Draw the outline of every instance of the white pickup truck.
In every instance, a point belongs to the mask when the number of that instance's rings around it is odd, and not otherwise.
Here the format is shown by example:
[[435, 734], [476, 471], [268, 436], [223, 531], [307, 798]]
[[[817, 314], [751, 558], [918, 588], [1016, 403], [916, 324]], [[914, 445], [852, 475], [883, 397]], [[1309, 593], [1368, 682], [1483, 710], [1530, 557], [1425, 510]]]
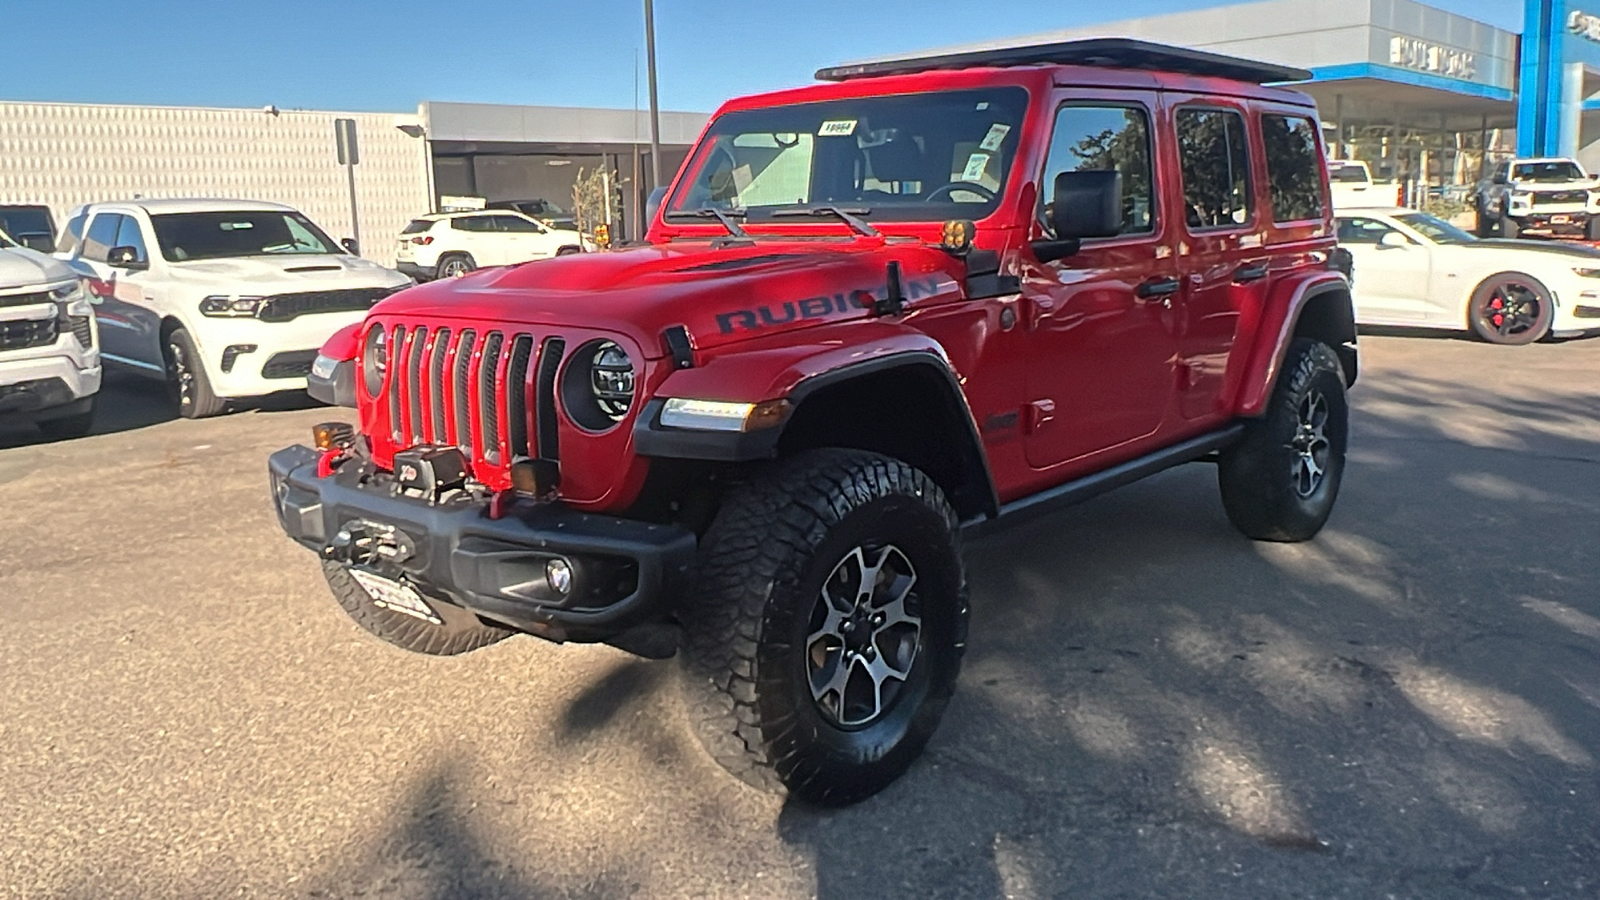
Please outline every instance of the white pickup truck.
[[1481, 237], [1499, 236], [1508, 238], [1531, 237], [1600, 241], [1600, 183], [1575, 160], [1567, 158], [1527, 158], [1504, 161], [1495, 166], [1478, 186], [1474, 199], [1477, 235]]
[[1363, 207], [1392, 206], [1396, 200], [1394, 184], [1381, 184], [1373, 182], [1367, 163], [1353, 160], [1329, 160], [1328, 165], [1332, 205], [1336, 210]]
[[16, 243], [0, 231], [0, 420], [33, 421], [51, 438], [81, 437], [91, 428], [95, 399], [102, 379], [97, 328], [89, 295], [74, 272], [62, 262]]

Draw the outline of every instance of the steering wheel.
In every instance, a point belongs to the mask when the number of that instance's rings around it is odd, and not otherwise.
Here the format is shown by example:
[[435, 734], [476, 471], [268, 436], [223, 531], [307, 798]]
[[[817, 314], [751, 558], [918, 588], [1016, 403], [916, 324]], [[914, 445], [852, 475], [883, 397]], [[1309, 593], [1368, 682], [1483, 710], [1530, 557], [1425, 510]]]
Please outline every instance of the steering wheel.
[[979, 183], [964, 181], [956, 181], [934, 188], [923, 198], [925, 202], [932, 202], [937, 195], [948, 192], [952, 193], [957, 190], [968, 190], [981, 196], [985, 202], [994, 201], [998, 193]]

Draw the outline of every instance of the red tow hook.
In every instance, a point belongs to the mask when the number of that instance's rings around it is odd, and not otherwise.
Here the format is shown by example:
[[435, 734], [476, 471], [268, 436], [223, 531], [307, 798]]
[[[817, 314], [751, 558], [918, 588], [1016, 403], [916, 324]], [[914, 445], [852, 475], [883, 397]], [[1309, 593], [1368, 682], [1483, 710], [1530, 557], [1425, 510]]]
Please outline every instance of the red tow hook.
[[331, 476], [350, 456], [346, 448], [336, 448], [323, 451], [319, 456], [317, 464], [317, 477], [322, 478]]
[[490, 499], [487, 511], [487, 515], [490, 520], [499, 520], [506, 516], [517, 497], [516, 493], [511, 490], [502, 490], [493, 494]]

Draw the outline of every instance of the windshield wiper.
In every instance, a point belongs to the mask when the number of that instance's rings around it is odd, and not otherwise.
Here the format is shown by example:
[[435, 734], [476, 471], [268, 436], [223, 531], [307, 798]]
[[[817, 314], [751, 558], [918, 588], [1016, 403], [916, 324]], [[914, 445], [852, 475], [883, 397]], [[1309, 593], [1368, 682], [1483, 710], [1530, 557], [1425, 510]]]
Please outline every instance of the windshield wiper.
[[869, 214], [871, 210], [865, 207], [842, 207], [830, 205], [815, 205], [809, 206], [774, 210], [769, 214], [774, 217], [791, 216], [814, 216], [831, 215], [837, 217], [857, 233], [863, 236], [874, 237], [880, 236], [880, 232], [867, 222], [857, 216]]
[[733, 216], [745, 217], [745, 213], [739, 210], [725, 211], [712, 207], [702, 207], [694, 209], [668, 211], [664, 217], [682, 216], [702, 218], [715, 218], [733, 237], [744, 238], [750, 238], [749, 234], [734, 220]]

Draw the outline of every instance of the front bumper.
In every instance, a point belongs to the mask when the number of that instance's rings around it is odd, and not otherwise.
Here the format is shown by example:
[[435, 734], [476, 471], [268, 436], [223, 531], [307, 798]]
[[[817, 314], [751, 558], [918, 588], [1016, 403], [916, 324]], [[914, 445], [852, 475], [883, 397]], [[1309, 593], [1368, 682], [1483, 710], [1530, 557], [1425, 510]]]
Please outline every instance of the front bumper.
[[[392, 529], [399, 555], [373, 568], [389, 577], [403, 577], [432, 600], [454, 603], [483, 617], [551, 639], [590, 642], [610, 640], [636, 627], [661, 620], [674, 599], [687, 591], [696, 545], [695, 534], [683, 528], [578, 512], [556, 503], [517, 502], [500, 519], [489, 519], [486, 502], [463, 499], [433, 502], [399, 493], [391, 478], [360, 460], [351, 460], [330, 476], [318, 477], [318, 453], [307, 446], [291, 446], [268, 459], [272, 494], [280, 524], [292, 539], [330, 559], [341, 529]], [[571, 591], [558, 596], [545, 581], [546, 563], [557, 556], [567, 560], [573, 572]]]
[[1558, 211], [1545, 207], [1537, 210], [1514, 208], [1510, 214], [1518, 223], [1519, 236], [1523, 235], [1586, 239], [1588, 235], [1588, 224], [1593, 215], [1585, 209]]
[[[335, 332], [349, 324], [361, 322], [367, 314], [364, 310], [306, 314], [287, 322], [265, 322], [252, 318], [216, 318], [196, 317], [190, 328], [191, 338], [197, 341], [212, 389], [219, 397], [238, 398], [261, 396], [280, 391], [305, 390], [307, 386], [306, 372], [320, 347]], [[249, 351], [226, 354], [229, 347], [252, 347]], [[228, 372], [222, 369], [225, 355], [232, 355]]]

